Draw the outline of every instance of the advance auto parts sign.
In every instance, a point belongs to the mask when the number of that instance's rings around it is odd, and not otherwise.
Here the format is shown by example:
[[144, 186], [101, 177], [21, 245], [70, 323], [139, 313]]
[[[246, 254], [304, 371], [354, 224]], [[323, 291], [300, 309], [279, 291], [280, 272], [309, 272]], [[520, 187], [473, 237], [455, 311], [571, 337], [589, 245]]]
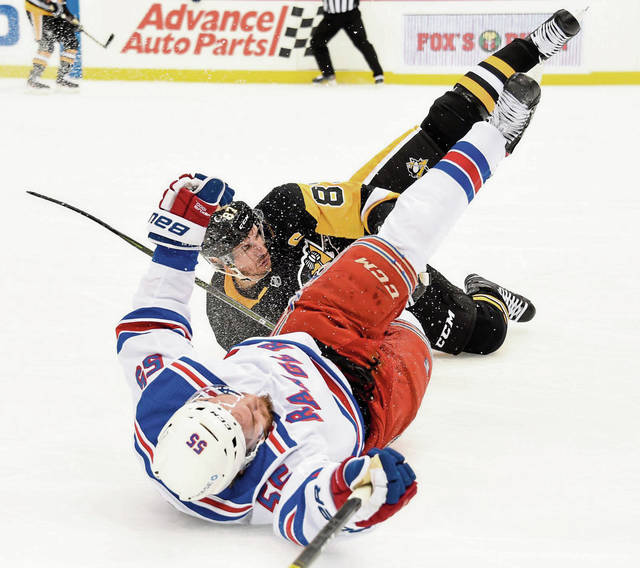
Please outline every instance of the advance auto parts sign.
[[250, 59], [270, 57], [288, 58], [295, 54], [308, 55], [308, 44], [312, 29], [322, 18], [317, 6], [304, 6], [286, 5], [280, 2], [214, 2], [200, 4], [171, 2], [164, 1], [150, 4], [132, 32], [128, 36], [120, 51], [122, 55], [181, 56], [180, 60], [215, 56], [225, 59]]
[[[519, 37], [523, 38], [551, 15], [549, 14], [464, 14], [460, 15], [403, 15], [403, 46], [404, 64], [409, 65], [450, 66], [471, 66]], [[578, 66], [581, 62], [581, 44], [583, 34], [580, 34], [569, 42], [562, 51], [550, 59], [544, 66]]]

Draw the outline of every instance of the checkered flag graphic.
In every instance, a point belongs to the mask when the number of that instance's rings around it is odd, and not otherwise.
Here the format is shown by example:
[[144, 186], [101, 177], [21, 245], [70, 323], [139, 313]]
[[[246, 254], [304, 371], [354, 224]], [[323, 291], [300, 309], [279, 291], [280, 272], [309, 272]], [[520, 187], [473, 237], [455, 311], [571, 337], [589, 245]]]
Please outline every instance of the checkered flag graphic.
[[287, 47], [281, 47], [278, 54], [280, 57], [289, 58], [295, 49], [304, 49], [304, 56], [312, 56], [311, 49], [308, 45], [312, 32], [318, 24], [324, 12], [322, 6], [317, 8], [313, 16], [304, 18], [304, 8], [293, 6], [290, 13], [290, 19], [287, 21], [293, 25], [286, 27], [281, 43]]

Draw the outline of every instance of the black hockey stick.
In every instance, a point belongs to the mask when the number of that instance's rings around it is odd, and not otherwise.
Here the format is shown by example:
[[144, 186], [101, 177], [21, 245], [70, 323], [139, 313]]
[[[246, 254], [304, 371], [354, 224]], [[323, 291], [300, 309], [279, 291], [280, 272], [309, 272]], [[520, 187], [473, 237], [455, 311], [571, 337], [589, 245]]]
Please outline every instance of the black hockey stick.
[[372, 487], [370, 479], [370, 470], [376, 468], [382, 468], [379, 456], [375, 455], [371, 460], [369, 467], [369, 471], [363, 480], [363, 484], [359, 485], [351, 494], [347, 500], [307, 546], [303, 550], [290, 565], [289, 568], [307, 568], [312, 564], [328, 541], [336, 535], [346, 524], [350, 519], [361, 507], [364, 502], [368, 500], [372, 493]]
[[[88, 218], [120, 237], [128, 243], [149, 256], [153, 256], [153, 251], [134, 239], [111, 226], [91, 214], [65, 202], [56, 199], [39, 193], [27, 190], [27, 193], [34, 196], [62, 206], [78, 213]], [[267, 331], [271, 331], [275, 327], [273, 323], [264, 318], [238, 302], [229, 297], [206, 282], [196, 277], [195, 283], [222, 302], [234, 308], [243, 314], [265, 327]]]
[[114, 33], [110, 34], [105, 43], [102, 43], [90, 34], [81, 26], [80, 27], [78, 31], [85, 34], [86, 35], [96, 43], [102, 47], [106, 49], [110, 44], [114, 38]]
[[84, 33], [86, 35], [96, 43], [102, 47], [106, 49], [110, 44], [114, 38], [114, 33], [110, 34], [105, 43], [103, 43], [98, 40], [88, 32], [86, 31], [77, 18], [70, 18], [60, 14], [59, 18], [69, 22], [76, 27], [76, 31], [80, 33]]

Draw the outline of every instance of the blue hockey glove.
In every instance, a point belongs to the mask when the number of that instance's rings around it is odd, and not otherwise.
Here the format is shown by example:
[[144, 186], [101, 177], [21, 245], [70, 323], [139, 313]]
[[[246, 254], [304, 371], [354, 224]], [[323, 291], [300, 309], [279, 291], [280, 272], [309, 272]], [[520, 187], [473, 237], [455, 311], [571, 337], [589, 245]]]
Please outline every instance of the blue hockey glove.
[[[381, 449], [373, 448], [366, 456], [347, 459], [337, 468], [331, 479], [331, 488], [336, 508], [340, 508], [349, 497], [352, 491], [363, 483], [365, 477], [369, 474], [373, 491], [369, 499], [363, 503], [361, 508], [350, 521], [348, 526], [354, 526], [360, 528], [370, 527], [387, 519], [397, 512], [413, 498], [417, 492], [416, 476], [411, 467], [404, 461], [404, 457], [398, 452], [389, 448]], [[376, 466], [372, 459], [376, 454], [379, 458], [381, 464]]]

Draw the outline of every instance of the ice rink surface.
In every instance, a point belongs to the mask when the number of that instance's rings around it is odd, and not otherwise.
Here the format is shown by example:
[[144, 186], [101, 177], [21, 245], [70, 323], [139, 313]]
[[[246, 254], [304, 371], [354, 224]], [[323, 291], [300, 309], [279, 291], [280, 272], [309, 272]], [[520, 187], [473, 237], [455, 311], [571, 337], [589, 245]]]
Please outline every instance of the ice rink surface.
[[[285, 567], [300, 550], [272, 535], [271, 527], [220, 527], [182, 515], [161, 499], [145, 476], [132, 447], [132, 405], [115, 353], [114, 325], [125, 312], [148, 260], [143, 254], [94, 223], [70, 211], [25, 194], [30, 189], [69, 201], [145, 243], [145, 222], [162, 189], [180, 173], [196, 170], [224, 178], [252, 205], [271, 187], [289, 181], [345, 180], [373, 154], [420, 119], [444, 87], [295, 86], [86, 82], [80, 94], [27, 95], [21, 80], [0, 80], [0, 157], [2, 180], [1, 364], [0, 431], [0, 565], [4, 567]], [[637, 178], [640, 87], [547, 87], [528, 134], [480, 193], [432, 261], [458, 285], [469, 272], [480, 273], [532, 298], [539, 313], [530, 324], [512, 324], [504, 348], [489, 357], [436, 355], [433, 376], [417, 420], [395, 445], [415, 468], [420, 483], [418, 495], [405, 510], [368, 535], [331, 541], [316, 567], [540, 568], [640, 566], [640, 302], [639, 295], [640, 183]], [[218, 349], [204, 313], [204, 292], [197, 289], [192, 300], [196, 343], [200, 349]]]

